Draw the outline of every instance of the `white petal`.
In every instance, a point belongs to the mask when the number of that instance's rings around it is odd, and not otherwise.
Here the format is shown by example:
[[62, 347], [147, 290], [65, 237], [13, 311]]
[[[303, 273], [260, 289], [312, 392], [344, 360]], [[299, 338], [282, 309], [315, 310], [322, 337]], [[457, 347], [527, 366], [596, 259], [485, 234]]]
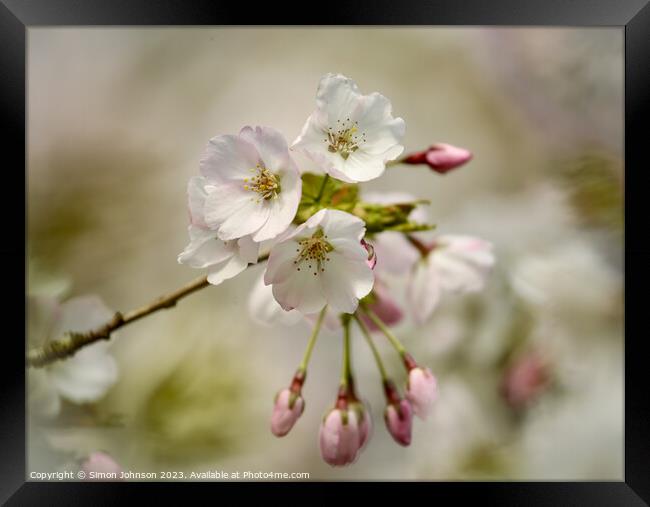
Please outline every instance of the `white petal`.
[[371, 291], [374, 283], [374, 273], [364, 260], [351, 260], [335, 252], [331, 253], [329, 262], [325, 263], [325, 271], [319, 274], [326, 299], [333, 311], [348, 313], [354, 313], [358, 305], [358, 301]]
[[217, 285], [228, 279], [232, 278], [239, 274], [247, 268], [248, 262], [237, 255], [231, 256], [231, 258], [224, 262], [216, 265], [210, 268], [207, 279], [210, 284]]
[[299, 247], [297, 242], [291, 239], [276, 245], [271, 249], [267, 266], [264, 276], [264, 280], [267, 285], [284, 282], [296, 271], [296, 264], [293, 263], [297, 259], [299, 252]]
[[365, 182], [381, 176], [385, 169], [385, 158], [381, 155], [375, 155], [367, 152], [362, 149], [359, 149], [351, 154], [345, 162], [340, 170], [345, 176], [346, 180], [357, 182]]
[[190, 243], [178, 257], [178, 263], [186, 264], [194, 268], [204, 268], [224, 261], [231, 257], [234, 253], [234, 249], [232, 245], [228, 245], [216, 237], [216, 231], [202, 229], [190, 224], [189, 229]]
[[320, 214], [319, 221], [324, 233], [333, 240], [339, 238], [356, 239], [360, 242], [365, 232], [365, 223], [359, 218], [347, 212], [336, 210], [325, 209], [318, 212], [313, 218]]
[[292, 325], [302, 320], [302, 316], [299, 312], [294, 310], [287, 312], [278, 304], [273, 295], [272, 287], [264, 284], [264, 279], [262, 274], [257, 280], [252, 290], [249, 300], [249, 310], [252, 317], [255, 321], [263, 325], [273, 325], [277, 324], [288, 325]]
[[83, 403], [96, 401], [103, 397], [111, 386], [116, 382], [118, 375], [117, 365], [113, 357], [108, 353], [109, 343], [105, 342], [97, 342], [80, 350], [71, 358], [57, 362], [48, 367], [51, 380], [63, 397], [75, 403]]
[[[268, 203], [263, 201], [258, 202], [249, 194], [237, 203], [242, 205], [235, 211], [228, 212], [228, 216], [223, 221], [218, 224], [218, 236], [224, 240], [236, 239], [244, 236], [254, 234], [265, 224], [269, 217], [270, 211], [270, 207]], [[213, 208], [212, 193], [206, 202], [206, 220], [211, 225], [211, 218], [219, 216], [221, 211], [215, 201], [215, 207]], [[225, 216], [224, 212], [221, 216]]]
[[293, 275], [289, 277], [283, 282], [273, 284], [273, 295], [280, 305], [287, 311], [295, 309], [304, 314], [319, 312], [325, 306], [326, 301], [323, 295], [320, 282], [318, 276], [314, 276], [310, 270], [306, 269], [302, 269], [299, 271], [295, 271]]
[[335, 122], [339, 119], [348, 117], [352, 111], [356, 108], [361, 95], [356, 83], [349, 78], [340, 74], [327, 74], [321, 78], [318, 88], [316, 100], [318, 108], [328, 111], [329, 120]]
[[460, 257], [455, 256], [442, 250], [439, 253], [435, 251], [430, 254], [432, 257], [431, 262], [436, 263], [437, 272], [439, 276], [441, 287], [446, 290], [454, 292], [473, 292], [481, 290], [484, 285], [487, 272], [482, 268]]
[[415, 321], [420, 324], [425, 322], [429, 317], [438, 304], [440, 299], [440, 282], [434, 265], [424, 259], [416, 264], [411, 274], [407, 291], [407, 299], [412, 310]]
[[267, 221], [254, 236], [255, 241], [262, 241], [274, 238], [284, 232], [291, 224], [296, 214], [301, 197], [302, 183], [297, 168], [284, 170], [280, 173], [281, 179], [281, 191], [277, 199], [270, 200], [269, 205], [269, 217]]
[[253, 241], [250, 236], [246, 236], [241, 238], [237, 242], [238, 250], [237, 255], [244, 261], [251, 264], [256, 264], [259, 256], [260, 244]]
[[200, 227], [207, 227], [204, 218], [204, 206], [207, 195], [205, 178], [198, 176], [194, 176], [189, 181], [187, 190], [188, 196], [188, 207], [191, 223]]
[[222, 135], [211, 138], [200, 162], [200, 173], [211, 183], [226, 183], [234, 181], [240, 182], [251, 176], [251, 169], [254, 169], [260, 160], [259, 155], [253, 145], [241, 137], [233, 135]]
[[406, 239], [402, 233], [391, 231], [385, 231], [374, 237], [372, 242], [377, 258], [376, 270], [398, 274], [402, 274], [410, 271], [413, 266], [420, 258], [420, 254], [414, 246]]
[[55, 339], [67, 331], [71, 331], [83, 333], [91, 330], [107, 322], [113, 317], [115, 312], [108, 308], [102, 300], [98, 296], [92, 295], [87, 295], [70, 299], [61, 305], [59, 314], [56, 322], [52, 329], [52, 335]]

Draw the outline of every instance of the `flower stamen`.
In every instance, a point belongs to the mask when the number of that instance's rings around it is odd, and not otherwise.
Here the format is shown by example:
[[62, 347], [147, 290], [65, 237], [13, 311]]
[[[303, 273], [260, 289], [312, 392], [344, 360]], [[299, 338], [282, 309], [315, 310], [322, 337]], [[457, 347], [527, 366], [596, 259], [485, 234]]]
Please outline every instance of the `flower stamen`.
[[325, 272], [324, 263], [330, 261], [329, 253], [334, 250], [333, 246], [327, 241], [328, 237], [319, 228], [311, 237], [302, 239], [298, 243], [299, 247], [296, 250], [297, 256], [293, 263], [300, 272], [300, 266], [304, 261], [308, 261], [308, 269], [313, 270], [314, 277], [320, 272]]
[[263, 166], [258, 163], [255, 168], [250, 171], [256, 174], [251, 178], [245, 178], [244, 181], [245, 182], [244, 189], [249, 190], [256, 193], [260, 196], [257, 200], [258, 204], [262, 199], [266, 201], [273, 199], [277, 199], [281, 191], [279, 175], [273, 173]]
[[351, 122], [349, 117], [345, 121], [337, 120], [336, 128], [328, 127], [327, 132], [327, 138], [323, 140], [328, 144], [328, 151], [332, 153], [339, 153], [344, 160], [347, 160], [351, 153], [355, 152], [366, 140], [364, 132], [359, 131], [358, 122], [356, 121]]

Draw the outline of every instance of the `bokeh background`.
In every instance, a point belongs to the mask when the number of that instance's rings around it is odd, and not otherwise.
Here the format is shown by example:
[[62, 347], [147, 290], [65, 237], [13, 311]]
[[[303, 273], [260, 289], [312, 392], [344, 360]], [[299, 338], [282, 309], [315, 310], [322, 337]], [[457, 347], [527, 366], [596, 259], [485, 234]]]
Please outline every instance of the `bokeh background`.
[[[208, 138], [252, 124], [275, 126], [292, 142], [313, 109], [318, 79], [327, 72], [342, 72], [355, 80], [365, 94], [377, 90], [391, 99], [394, 113], [407, 121], [406, 151], [419, 150], [439, 140], [471, 149], [475, 157], [467, 166], [442, 176], [418, 166], [393, 169], [363, 187], [371, 191], [402, 190], [431, 201], [429, 214], [440, 232], [477, 235], [493, 242], [498, 262], [484, 293], [446, 299], [425, 327], [405, 322], [395, 330], [419, 362], [428, 364], [438, 376], [441, 396], [429, 421], [416, 421], [411, 448], [397, 447], [382, 426], [383, 397], [371, 356], [360, 339], [354, 339], [354, 360], [360, 389], [372, 407], [376, 427], [370, 443], [352, 467], [332, 469], [320, 460], [317, 442], [319, 420], [335, 398], [340, 361], [340, 336], [325, 333], [316, 345], [305, 393], [307, 410], [293, 431], [283, 439], [274, 438], [267, 427], [275, 392], [289, 382], [310, 332], [307, 324], [273, 328], [259, 326], [248, 315], [247, 300], [260, 268], [191, 296], [176, 307], [124, 328], [111, 346], [121, 371], [118, 382], [99, 403], [80, 407], [68, 404], [55, 422], [29, 418], [29, 470], [44, 471], [60, 468], [93, 450], [105, 449], [126, 469], [136, 471], [266, 471], [309, 472], [312, 479], [536, 480], [623, 479], [623, 466], [623, 33], [621, 29], [524, 28], [30, 28], [28, 35], [28, 237], [30, 286], [44, 280], [68, 280], [69, 295], [98, 294], [114, 310], [131, 310], [201, 274], [175, 261], [187, 242], [186, 183], [198, 170], [198, 161]], [[499, 389], [509, 368], [531, 356], [544, 358], [543, 378], [524, 407], [509, 404]], [[397, 378], [400, 368], [388, 345], [377, 337], [384, 355]]]

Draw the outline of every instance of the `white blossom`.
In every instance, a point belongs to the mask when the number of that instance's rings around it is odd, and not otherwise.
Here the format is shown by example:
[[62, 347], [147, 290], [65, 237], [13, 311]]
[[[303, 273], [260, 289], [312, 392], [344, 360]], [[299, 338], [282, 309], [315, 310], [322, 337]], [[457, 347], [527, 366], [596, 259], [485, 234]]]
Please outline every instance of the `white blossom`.
[[405, 122], [400, 118], [393, 118], [391, 103], [387, 98], [377, 92], [362, 96], [357, 86], [351, 79], [339, 74], [327, 74], [321, 78], [316, 97], [317, 108], [306, 121], [301, 133], [291, 147], [300, 151], [309, 157], [327, 173], [336, 178], [348, 182], [361, 182], [376, 178], [384, 172], [386, 162], [394, 160], [401, 154], [404, 148], [401, 144], [405, 131]]
[[205, 201], [202, 207], [202, 218], [204, 225], [217, 232], [218, 237], [225, 241], [250, 235], [256, 243], [273, 238], [284, 232], [294, 219], [300, 199], [302, 189], [299, 171], [291, 157], [285, 140], [279, 132], [269, 127], [244, 127], [238, 135], [221, 135], [211, 139], [200, 163], [201, 173], [205, 179]]
[[195, 177], [190, 180], [188, 187], [189, 209], [191, 223], [188, 229], [190, 242], [184, 250], [178, 257], [178, 262], [199, 269], [208, 268], [208, 281], [212, 284], [216, 285], [239, 274], [251, 263], [256, 263], [259, 252], [259, 245], [252, 240], [251, 236], [245, 236], [238, 239], [225, 241], [218, 238], [216, 231], [207, 227], [203, 212], [208, 192], [206, 179], [202, 177]]
[[[28, 378], [28, 395], [30, 411], [36, 415], [49, 418], [54, 417], [61, 411], [61, 398], [77, 404], [93, 402], [102, 398], [118, 378], [118, 369], [114, 357], [109, 353], [110, 343], [105, 341], [99, 341], [77, 351], [72, 357], [57, 361], [41, 368], [30, 368]], [[41, 346], [48, 341], [61, 338], [66, 331], [87, 332], [107, 322], [115, 315], [97, 296], [85, 296], [73, 298], [60, 305], [55, 298], [42, 295], [30, 295], [28, 299], [30, 319], [28, 327], [28, 341], [32, 347]]]
[[267, 285], [272, 284], [274, 297], [286, 311], [296, 309], [305, 314], [315, 313], [328, 304], [333, 311], [341, 313], [353, 313], [358, 305], [358, 301], [372, 290], [374, 279], [373, 272], [367, 262], [368, 253], [360, 242], [365, 232], [365, 226], [362, 220], [346, 212], [336, 210], [322, 209], [271, 249], [269, 260], [264, 280]]

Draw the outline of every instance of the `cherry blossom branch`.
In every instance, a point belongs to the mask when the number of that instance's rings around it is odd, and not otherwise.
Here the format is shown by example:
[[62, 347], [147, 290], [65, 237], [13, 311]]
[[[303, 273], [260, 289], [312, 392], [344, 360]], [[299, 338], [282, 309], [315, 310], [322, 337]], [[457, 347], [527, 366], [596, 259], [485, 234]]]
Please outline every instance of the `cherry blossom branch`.
[[[26, 365], [33, 367], [42, 367], [75, 354], [79, 349], [101, 340], [108, 340], [114, 331], [154, 313], [160, 310], [172, 308], [183, 298], [208, 286], [207, 276], [202, 276], [168, 294], [157, 298], [148, 304], [125, 313], [116, 312], [108, 322], [97, 328], [86, 333], [67, 332], [60, 339], [51, 341], [40, 347], [29, 350], [27, 354]], [[258, 263], [268, 259], [268, 253], [258, 258]]]

